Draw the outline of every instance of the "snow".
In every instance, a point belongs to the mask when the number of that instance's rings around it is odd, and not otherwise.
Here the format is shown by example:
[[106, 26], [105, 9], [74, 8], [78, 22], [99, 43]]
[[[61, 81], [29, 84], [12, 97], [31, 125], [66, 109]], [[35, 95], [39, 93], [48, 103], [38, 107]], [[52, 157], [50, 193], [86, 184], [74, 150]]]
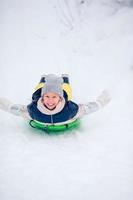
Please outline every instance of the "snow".
[[97, 0], [79, 1], [73, 0], [69, 1], [65, 0], [33, 1], [29, 0], [17, 1], [4, 0], [0, 2], [0, 22], [1, 26], [0, 37], [0, 87], [1, 95], [16, 103], [29, 104], [32, 92], [39, 80], [42, 74], [55, 73], [59, 75], [63, 73], [68, 73], [71, 79], [71, 83], [73, 90], [73, 100], [78, 103], [84, 103], [94, 100], [100, 93], [103, 89], [108, 89], [112, 97], [112, 101], [104, 108], [97, 112], [82, 119], [82, 127], [78, 130], [74, 130], [69, 133], [56, 136], [45, 135], [40, 132], [29, 127], [25, 121], [0, 110], [0, 199], [3, 200], [72, 200], [100, 200], [133, 200], [133, 148], [132, 144], [133, 136], [133, 128], [132, 124], [133, 112], [133, 94], [132, 90], [133, 74], [133, 25], [132, 27], [133, 14], [132, 1]]

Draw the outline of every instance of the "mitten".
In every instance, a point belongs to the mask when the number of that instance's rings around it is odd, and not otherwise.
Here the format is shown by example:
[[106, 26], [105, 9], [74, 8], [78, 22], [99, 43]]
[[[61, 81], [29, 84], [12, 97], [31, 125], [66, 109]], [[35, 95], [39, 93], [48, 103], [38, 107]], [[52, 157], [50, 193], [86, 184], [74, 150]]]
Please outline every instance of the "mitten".
[[13, 105], [8, 99], [1, 97], [0, 100], [0, 109], [6, 111], [10, 111], [11, 106]]
[[97, 97], [96, 101], [99, 105], [100, 104], [101, 107], [103, 107], [110, 102], [111, 98], [111, 97], [108, 91], [106, 90], [102, 91], [102, 93]]

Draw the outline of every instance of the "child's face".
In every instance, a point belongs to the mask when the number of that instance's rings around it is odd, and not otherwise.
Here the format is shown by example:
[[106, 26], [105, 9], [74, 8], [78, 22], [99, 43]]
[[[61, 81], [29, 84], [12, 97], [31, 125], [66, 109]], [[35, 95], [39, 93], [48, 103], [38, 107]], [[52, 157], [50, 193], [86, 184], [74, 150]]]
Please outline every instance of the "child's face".
[[61, 100], [61, 98], [58, 94], [51, 92], [44, 94], [44, 96], [42, 98], [42, 102], [45, 106], [46, 105], [47, 108], [51, 110], [55, 108]]

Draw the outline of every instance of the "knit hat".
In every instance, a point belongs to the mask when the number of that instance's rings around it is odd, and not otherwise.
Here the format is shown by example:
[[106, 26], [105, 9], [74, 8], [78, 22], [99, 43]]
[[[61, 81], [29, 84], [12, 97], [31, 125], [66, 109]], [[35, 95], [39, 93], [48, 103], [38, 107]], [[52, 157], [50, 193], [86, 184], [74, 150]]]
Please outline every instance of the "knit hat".
[[50, 75], [46, 75], [45, 78], [45, 83], [43, 89], [42, 87], [41, 96], [42, 96], [47, 93], [49, 92], [53, 92], [57, 94], [61, 97], [63, 97], [63, 91], [62, 86], [63, 80], [62, 78], [57, 76], [53, 74], [48, 74]]

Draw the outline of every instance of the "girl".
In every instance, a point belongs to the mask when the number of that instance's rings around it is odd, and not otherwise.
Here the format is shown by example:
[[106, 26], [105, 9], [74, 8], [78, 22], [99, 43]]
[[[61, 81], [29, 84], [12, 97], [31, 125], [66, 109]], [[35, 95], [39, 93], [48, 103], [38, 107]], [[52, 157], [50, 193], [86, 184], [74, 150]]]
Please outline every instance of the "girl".
[[33, 120], [39, 123], [43, 123], [44, 126], [57, 125], [68, 125], [78, 119], [79, 119], [85, 115], [97, 111], [104, 106], [110, 101], [110, 96], [107, 91], [103, 91], [98, 97], [95, 101], [87, 103], [88, 104], [76, 104], [75, 102], [71, 101], [71, 89], [69, 83], [68, 75], [63, 75], [60, 77], [53, 74], [49, 74], [47, 75], [42, 77], [40, 82], [32, 96], [32, 101], [29, 105], [25, 105], [13, 104], [11, 102], [4, 98], [0, 98], [0, 108], [5, 111], [9, 112], [15, 115], [20, 116], [28, 120]]

